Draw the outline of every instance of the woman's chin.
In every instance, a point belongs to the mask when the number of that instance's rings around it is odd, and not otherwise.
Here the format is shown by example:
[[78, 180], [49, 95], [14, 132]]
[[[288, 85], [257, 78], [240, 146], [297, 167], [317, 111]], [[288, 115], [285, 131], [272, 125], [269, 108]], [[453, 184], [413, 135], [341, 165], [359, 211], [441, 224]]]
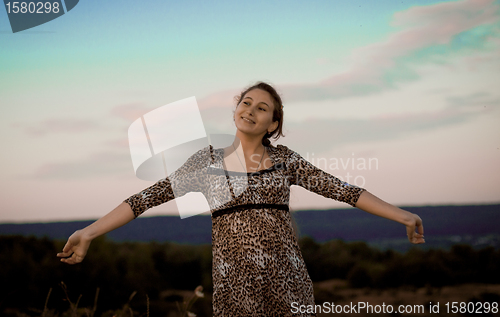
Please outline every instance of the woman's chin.
[[237, 130], [241, 133], [245, 135], [256, 137], [260, 136], [259, 135], [255, 130], [247, 127], [238, 127], [237, 125]]
[[252, 133], [250, 132], [254, 131], [254, 126], [247, 123], [237, 123], [236, 126], [236, 128], [242, 132], [247, 133]]

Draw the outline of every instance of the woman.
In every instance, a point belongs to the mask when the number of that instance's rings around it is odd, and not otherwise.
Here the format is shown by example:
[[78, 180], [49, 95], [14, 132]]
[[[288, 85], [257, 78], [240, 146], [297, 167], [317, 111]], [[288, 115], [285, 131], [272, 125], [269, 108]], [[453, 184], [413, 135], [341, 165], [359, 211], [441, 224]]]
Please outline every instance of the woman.
[[232, 145], [225, 148], [215, 149], [210, 145], [191, 156], [186, 163], [167, 178], [130, 197], [104, 217], [87, 227], [74, 233], [58, 255], [64, 263], [73, 264], [81, 262], [85, 256], [91, 240], [127, 223], [148, 209], [194, 190], [203, 192], [212, 210], [213, 292], [213, 316], [292, 316], [292, 307], [314, 305], [312, 282], [307, 272], [298, 244], [288, 206], [291, 185], [298, 185], [329, 198], [344, 202], [370, 213], [396, 221], [406, 226], [408, 238], [412, 244], [424, 243], [422, 220], [416, 215], [384, 202], [364, 189], [344, 182], [314, 166], [286, 146], [270, 144], [269, 137], [277, 139], [282, 136], [283, 116], [283, 105], [280, 97], [273, 87], [260, 81], [245, 90], [236, 98], [237, 104], [234, 114], [236, 137]]

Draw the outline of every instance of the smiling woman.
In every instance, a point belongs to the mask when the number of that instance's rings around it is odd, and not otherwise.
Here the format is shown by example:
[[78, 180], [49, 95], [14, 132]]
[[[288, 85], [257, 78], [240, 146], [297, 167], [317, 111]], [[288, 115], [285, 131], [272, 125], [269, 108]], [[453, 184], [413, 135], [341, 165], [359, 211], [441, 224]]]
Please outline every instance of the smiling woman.
[[[275, 141], [285, 134], [282, 133], [284, 117], [283, 104], [280, 96], [273, 87], [263, 82], [260, 82], [244, 90], [240, 95], [235, 97], [237, 107], [235, 112], [239, 112], [234, 114], [236, 127], [240, 128], [236, 122], [236, 118], [246, 119], [247, 122], [255, 124], [254, 114], [260, 117], [259, 121], [263, 120], [264, 122], [268, 124], [269, 128], [262, 140], [262, 145], [267, 146], [271, 144], [269, 138], [274, 136]], [[250, 111], [252, 109], [252, 105], [259, 110], [254, 112]]]
[[314, 311], [293, 311], [293, 305], [304, 307], [314, 307], [313, 285], [306, 268], [298, 242], [289, 208], [290, 190], [291, 185], [301, 186], [320, 195], [343, 202], [366, 211], [401, 223], [406, 226], [408, 238], [412, 243], [424, 243], [422, 220], [416, 215], [398, 208], [379, 199], [360, 187], [349, 184], [311, 164], [296, 152], [283, 145], [271, 145], [269, 138], [282, 136], [283, 108], [281, 98], [272, 86], [260, 82], [243, 91], [236, 99], [237, 104], [234, 113], [236, 136], [232, 144], [225, 148], [214, 148], [210, 145], [192, 155], [186, 163], [168, 177], [130, 197], [107, 215], [89, 226], [74, 233], [58, 255], [63, 262], [70, 264], [81, 262], [85, 256], [92, 239], [127, 223], [148, 209], [174, 199], [192, 191], [201, 191], [206, 197], [212, 212], [212, 242], [213, 316], [315, 316]]

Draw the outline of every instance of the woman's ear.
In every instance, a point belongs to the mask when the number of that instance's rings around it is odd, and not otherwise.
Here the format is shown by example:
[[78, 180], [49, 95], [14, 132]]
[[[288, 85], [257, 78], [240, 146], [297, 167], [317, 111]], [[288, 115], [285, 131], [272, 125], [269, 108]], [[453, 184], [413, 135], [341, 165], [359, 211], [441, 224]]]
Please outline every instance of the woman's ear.
[[278, 121], [274, 121], [269, 127], [268, 129], [268, 133], [271, 133], [278, 127], [279, 123]]

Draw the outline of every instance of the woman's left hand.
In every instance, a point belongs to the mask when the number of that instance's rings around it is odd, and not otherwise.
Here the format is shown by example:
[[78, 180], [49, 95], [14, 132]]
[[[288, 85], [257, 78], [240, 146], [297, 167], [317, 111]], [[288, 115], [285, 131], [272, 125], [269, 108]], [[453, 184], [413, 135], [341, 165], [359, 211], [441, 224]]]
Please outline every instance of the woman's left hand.
[[422, 222], [421, 218], [417, 215], [415, 214], [411, 214], [411, 218], [412, 218], [408, 225], [406, 225], [407, 235], [410, 242], [414, 244], [420, 244], [425, 243], [424, 236], [424, 231]]
[[424, 236], [423, 237], [424, 231], [421, 218], [417, 215], [390, 204], [380, 199], [369, 192], [364, 190], [359, 197], [355, 205], [355, 207], [375, 215], [395, 221], [405, 225], [407, 230], [407, 235], [410, 242], [414, 244], [418, 244], [425, 243]]

